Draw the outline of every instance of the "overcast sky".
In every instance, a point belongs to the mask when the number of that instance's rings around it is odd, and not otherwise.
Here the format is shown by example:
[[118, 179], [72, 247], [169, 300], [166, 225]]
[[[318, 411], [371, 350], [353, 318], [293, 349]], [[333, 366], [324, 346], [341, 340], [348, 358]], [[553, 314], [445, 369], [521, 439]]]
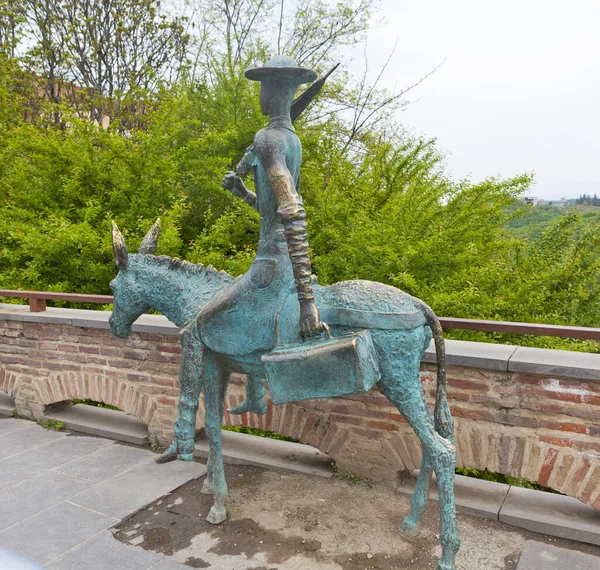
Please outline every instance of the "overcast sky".
[[[396, 52], [383, 83], [390, 87], [408, 85], [445, 60], [441, 68], [409, 95], [414, 102], [398, 115], [399, 120], [417, 133], [437, 138], [440, 147], [448, 153], [448, 167], [456, 179], [471, 176], [475, 181], [491, 175], [509, 176], [527, 171], [535, 173], [536, 183], [530, 194], [544, 198], [575, 197], [582, 193], [600, 193], [600, 0], [434, 0], [381, 0], [381, 14], [388, 22], [371, 30], [369, 35], [368, 58], [371, 70], [383, 63], [397, 42]], [[356, 54], [356, 65], [360, 63], [361, 54]]]

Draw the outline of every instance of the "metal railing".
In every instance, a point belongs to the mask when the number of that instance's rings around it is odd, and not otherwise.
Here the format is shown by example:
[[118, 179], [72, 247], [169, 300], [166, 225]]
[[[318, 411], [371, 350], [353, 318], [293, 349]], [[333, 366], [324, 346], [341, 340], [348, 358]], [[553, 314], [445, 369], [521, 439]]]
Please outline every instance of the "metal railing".
[[46, 300], [57, 300], [84, 303], [88, 303], [109, 304], [113, 302], [113, 296], [107, 295], [99, 295], [79, 294], [56, 292], [24, 291], [0, 289], [0, 297], [24, 298], [29, 299], [30, 312], [42, 312], [46, 310]]
[[[487, 332], [542, 336], [562, 337], [575, 339], [600, 340], [600, 328], [579, 327], [541, 324], [496, 321], [439, 317], [440, 323], [444, 329], [457, 329]], [[46, 310], [46, 300], [58, 300], [79, 303], [88, 303], [109, 304], [113, 302], [113, 295], [97, 295], [54, 292], [26, 291], [0, 289], [0, 297], [28, 298], [31, 312], [42, 312]]]

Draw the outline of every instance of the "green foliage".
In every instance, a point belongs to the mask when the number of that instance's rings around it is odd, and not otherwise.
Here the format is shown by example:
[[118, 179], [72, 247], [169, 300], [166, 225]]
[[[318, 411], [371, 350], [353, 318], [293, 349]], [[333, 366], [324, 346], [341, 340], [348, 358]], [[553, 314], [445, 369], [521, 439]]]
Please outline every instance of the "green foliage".
[[291, 442], [296, 443], [303, 443], [299, 441], [299, 440], [285, 436], [275, 432], [244, 426], [222, 426], [222, 430], [234, 432], [247, 434], [265, 438]]
[[336, 464], [332, 462], [331, 466], [330, 466], [334, 474], [334, 477], [339, 480], [348, 482], [348, 484], [357, 486], [358, 485], [362, 485], [371, 488], [373, 484], [372, 478], [365, 478], [360, 476], [355, 473], [346, 471], [340, 471]]
[[486, 470], [479, 470], [472, 468], [456, 468], [456, 474], [479, 479], [497, 482], [503, 484], [524, 488], [537, 490], [555, 494], [562, 494], [553, 489], [525, 479], [517, 478], [511, 476], [498, 473], [490, 472]]
[[115, 406], [92, 400], [88, 399], [74, 399], [71, 404], [75, 405], [79, 404], [113, 410], [122, 412], [123, 410]]
[[[146, 3], [150, 10], [119, 30], [139, 43], [137, 21], [151, 27], [163, 21], [164, 30], [151, 29], [158, 46], [177, 54], [176, 81], [169, 81], [164, 66], [141, 70], [126, 88], [130, 100], [120, 91], [111, 99], [124, 113], [102, 107], [107, 100], [51, 99], [39, 76], [26, 73], [36, 61], [16, 58], [8, 46], [18, 42], [23, 12], [9, 12], [10, 3], [0, 1], [0, 91], [0, 288], [27, 289], [105, 294], [116, 271], [112, 255], [110, 222], [115, 219], [133, 252], [157, 216], [163, 220], [158, 252], [208, 264], [238, 276], [249, 268], [258, 241], [259, 215], [221, 188], [223, 173], [234, 168], [257, 131], [266, 124], [258, 103], [258, 85], [243, 78], [244, 68], [266, 60], [275, 49], [274, 37], [286, 52], [314, 67], [328, 68], [337, 51], [361, 38], [368, 24], [369, 4], [362, 0], [331, 6], [319, 0], [300, 1], [275, 35], [269, 35], [268, 3], [241, 0], [224, 12], [221, 0], [201, 0], [207, 35], [184, 37], [180, 15], [162, 21], [155, 1], [118, 0], [131, 8]], [[391, 284], [425, 300], [439, 314], [444, 316], [596, 326], [600, 315], [599, 296], [600, 217], [582, 205], [562, 216], [563, 208], [521, 207], [518, 199], [532, 184], [528, 173], [508, 179], [452, 180], [435, 141], [412, 136], [393, 124], [388, 115], [400, 102], [396, 96], [362, 84], [342, 72], [335, 72], [321, 96], [297, 122], [304, 149], [301, 189], [307, 211], [313, 269], [322, 284], [349, 279], [368, 279]], [[598, 343], [450, 330], [450, 337], [597, 351]], [[115, 117], [107, 129], [90, 119], [96, 109]], [[69, 57], [61, 63], [65, 78], [78, 66]], [[103, 8], [98, 2], [87, 0], [76, 9]], [[62, 30], [69, 40], [89, 29]], [[182, 54], [184, 45], [195, 46], [199, 52]], [[160, 34], [179, 33], [172, 44]], [[93, 80], [81, 78], [89, 96]], [[312, 21], [329, 22], [324, 28], [311, 26]], [[126, 36], [110, 40], [126, 42]]]
[[37, 419], [36, 422], [45, 429], [51, 431], [61, 431], [65, 429], [65, 423], [61, 421], [53, 419]]

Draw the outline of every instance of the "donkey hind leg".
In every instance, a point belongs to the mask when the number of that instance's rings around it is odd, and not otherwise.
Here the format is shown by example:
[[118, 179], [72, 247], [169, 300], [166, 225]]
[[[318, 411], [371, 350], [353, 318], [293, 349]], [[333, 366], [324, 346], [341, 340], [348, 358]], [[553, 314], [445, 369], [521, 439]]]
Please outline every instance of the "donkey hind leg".
[[427, 494], [428, 482], [432, 468], [437, 474], [440, 508], [440, 538], [442, 549], [442, 557], [436, 570], [455, 570], [455, 559], [460, 543], [455, 511], [454, 492], [455, 449], [453, 444], [435, 431], [433, 418], [425, 400], [419, 377], [418, 363], [408, 363], [396, 358], [396, 368], [392, 381], [385, 377], [379, 382], [383, 392], [405, 417], [422, 443], [424, 460], [417, 485], [420, 493], [411, 504], [411, 512], [405, 520], [405, 528], [413, 532], [425, 507], [424, 498]]
[[206, 431], [209, 443], [209, 454], [210, 462], [209, 471], [214, 499], [214, 503], [206, 519], [209, 523], [218, 524], [224, 521], [227, 516], [225, 505], [225, 500], [227, 493], [227, 486], [224, 471], [222, 452], [221, 428], [224, 409], [224, 403], [230, 372], [224, 370], [219, 367], [211, 356], [207, 361], [205, 368], [204, 392], [206, 413]]
[[178, 416], [174, 426], [174, 439], [165, 452], [156, 459], [156, 463], [165, 463], [177, 459], [188, 461], [194, 461], [196, 416], [201, 386], [206, 347], [202, 344], [194, 323], [180, 332], [180, 340], [182, 347], [182, 356], [179, 375], [179, 383], [180, 393], [178, 407]]
[[427, 453], [423, 449], [423, 456], [416, 485], [411, 500], [411, 509], [409, 514], [404, 519], [401, 525], [400, 530], [410, 536], [417, 536], [419, 533], [419, 522], [427, 506], [429, 497], [429, 490], [432, 472], [433, 471], [432, 462]]

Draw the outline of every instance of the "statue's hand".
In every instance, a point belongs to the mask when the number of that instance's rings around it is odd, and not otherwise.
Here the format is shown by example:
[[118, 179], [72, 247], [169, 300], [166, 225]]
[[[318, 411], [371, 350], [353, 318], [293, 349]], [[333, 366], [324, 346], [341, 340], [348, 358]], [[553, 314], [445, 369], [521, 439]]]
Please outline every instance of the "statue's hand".
[[225, 175], [222, 183], [224, 188], [229, 191], [234, 195], [240, 198], [244, 199], [247, 195], [248, 191], [243, 182], [241, 178], [234, 172], [228, 171]]
[[329, 332], [325, 324], [321, 323], [318, 310], [314, 301], [300, 301], [300, 328], [302, 336], [306, 338], [317, 336], [325, 332]]

